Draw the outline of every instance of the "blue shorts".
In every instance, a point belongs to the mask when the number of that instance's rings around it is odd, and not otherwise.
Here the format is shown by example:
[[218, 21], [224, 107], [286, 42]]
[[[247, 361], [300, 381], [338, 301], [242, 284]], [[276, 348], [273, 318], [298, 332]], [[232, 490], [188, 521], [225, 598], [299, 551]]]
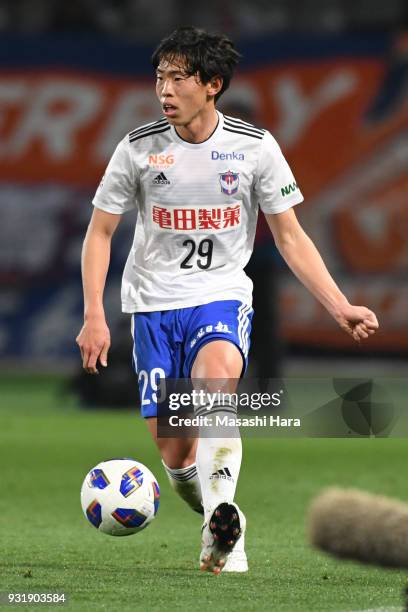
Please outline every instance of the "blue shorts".
[[214, 340], [227, 340], [236, 345], [242, 354], [244, 363], [243, 373], [247, 366], [253, 308], [236, 300], [224, 300], [193, 307], [172, 310], [136, 313], [132, 315], [133, 355], [133, 363], [139, 382], [142, 417], [150, 417], [157, 416], [157, 386], [159, 378], [189, 378], [196, 355], [203, 345]]

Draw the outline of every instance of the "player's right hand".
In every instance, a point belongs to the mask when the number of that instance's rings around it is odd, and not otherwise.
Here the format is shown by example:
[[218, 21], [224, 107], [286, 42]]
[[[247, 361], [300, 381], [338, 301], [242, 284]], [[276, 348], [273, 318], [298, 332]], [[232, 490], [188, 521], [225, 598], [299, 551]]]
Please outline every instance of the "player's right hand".
[[103, 367], [107, 366], [108, 351], [110, 346], [110, 332], [103, 315], [84, 320], [84, 324], [76, 340], [80, 350], [83, 363], [83, 367], [88, 374], [98, 374], [97, 364], [98, 360]]

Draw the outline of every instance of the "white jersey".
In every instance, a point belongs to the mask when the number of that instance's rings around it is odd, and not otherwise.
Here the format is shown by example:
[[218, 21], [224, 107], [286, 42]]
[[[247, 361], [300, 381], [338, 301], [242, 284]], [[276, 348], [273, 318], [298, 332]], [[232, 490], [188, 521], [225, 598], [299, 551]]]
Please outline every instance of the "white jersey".
[[197, 145], [183, 140], [165, 118], [134, 130], [120, 142], [113, 155], [93, 201], [95, 207], [114, 214], [121, 214], [132, 209], [137, 209], [137, 221], [133, 244], [124, 271], [122, 285], [122, 310], [127, 313], [165, 310], [195, 306], [219, 300], [239, 300], [247, 305], [252, 303], [252, 283], [243, 270], [252, 253], [259, 207], [266, 213], [280, 213], [303, 200], [292, 173], [277, 143], [268, 131], [257, 129], [246, 122], [219, 114], [218, 126], [209, 139]]

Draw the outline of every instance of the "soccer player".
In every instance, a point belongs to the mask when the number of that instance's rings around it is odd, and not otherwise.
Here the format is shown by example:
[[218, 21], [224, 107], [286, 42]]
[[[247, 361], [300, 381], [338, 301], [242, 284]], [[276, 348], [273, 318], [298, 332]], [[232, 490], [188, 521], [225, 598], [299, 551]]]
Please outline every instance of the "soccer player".
[[[98, 363], [106, 367], [111, 336], [104, 316], [103, 293], [109, 263], [111, 238], [124, 212], [138, 210], [134, 241], [124, 271], [122, 287], [122, 310], [130, 314], [134, 341], [133, 359], [140, 387], [142, 413], [159, 449], [165, 470], [175, 491], [194, 509], [204, 513], [200, 567], [211, 572], [248, 570], [244, 545], [245, 517], [234, 501], [242, 454], [241, 439], [237, 437], [161, 438], [157, 435], [157, 383], [160, 378], [188, 378], [206, 380], [211, 391], [211, 379], [239, 380], [247, 365], [252, 313], [252, 285], [243, 270], [251, 255], [259, 207], [266, 217], [278, 249], [295, 275], [327, 309], [341, 327], [357, 341], [372, 335], [379, 325], [373, 312], [364, 307], [351, 305], [332, 279], [312, 241], [298, 224], [293, 207], [304, 200], [278, 145], [269, 132], [216, 111], [216, 102], [227, 88], [240, 56], [226, 36], [211, 35], [193, 27], [181, 27], [160, 43], [152, 58], [156, 74], [156, 91], [164, 117], [132, 131], [117, 146], [93, 201], [94, 209], [83, 246], [82, 265], [84, 296], [84, 324], [77, 338], [86, 372], [96, 375]], [[220, 408], [233, 416], [237, 407], [232, 403]]]

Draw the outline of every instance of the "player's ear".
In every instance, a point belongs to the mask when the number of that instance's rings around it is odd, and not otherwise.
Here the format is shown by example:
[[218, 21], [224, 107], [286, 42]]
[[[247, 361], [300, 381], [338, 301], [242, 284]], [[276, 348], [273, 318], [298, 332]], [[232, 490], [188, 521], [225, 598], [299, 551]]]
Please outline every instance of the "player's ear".
[[207, 91], [208, 95], [213, 97], [214, 96], [219, 93], [222, 87], [223, 83], [223, 79], [218, 76], [214, 76], [207, 84]]

